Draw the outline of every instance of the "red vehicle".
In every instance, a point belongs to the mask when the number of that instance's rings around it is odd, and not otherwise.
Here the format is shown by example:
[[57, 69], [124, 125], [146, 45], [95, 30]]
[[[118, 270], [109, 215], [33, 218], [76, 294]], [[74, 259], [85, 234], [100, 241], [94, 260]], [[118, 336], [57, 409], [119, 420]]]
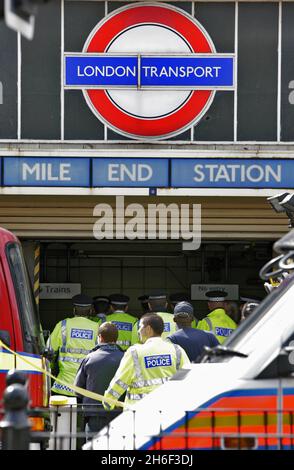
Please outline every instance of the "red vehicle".
[[[44, 431], [47, 426], [47, 416], [42, 413], [34, 413], [34, 408], [48, 407], [50, 389], [48, 380], [45, 374], [33, 367], [35, 365], [40, 368], [47, 368], [46, 361], [44, 356], [45, 344], [34, 297], [29, 277], [24, 260], [21, 246], [19, 240], [11, 233], [4, 229], [0, 228], [0, 340], [21, 357], [17, 357], [0, 347], [0, 401], [6, 386], [6, 375], [9, 370], [14, 369], [21, 370], [27, 374], [30, 401], [33, 417], [31, 418], [33, 431]], [[21, 359], [27, 359], [32, 365], [28, 364]]]

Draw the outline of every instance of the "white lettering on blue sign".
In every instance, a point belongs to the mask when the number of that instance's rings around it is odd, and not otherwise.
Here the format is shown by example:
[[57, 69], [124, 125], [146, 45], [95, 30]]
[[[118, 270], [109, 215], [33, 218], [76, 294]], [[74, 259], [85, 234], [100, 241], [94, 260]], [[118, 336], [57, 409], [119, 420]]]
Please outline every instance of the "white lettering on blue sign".
[[124, 187], [168, 187], [169, 167], [168, 159], [146, 158], [93, 158], [93, 187], [113, 187], [117, 186]]
[[202, 182], [208, 179], [211, 183], [223, 181], [229, 183], [233, 183], [237, 181], [257, 183], [263, 181], [268, 182], [272, 181], [281, 182], [281, 164], [274, 168], [269, 164], [263, 166], [256, 164], [249, 165], [239, 164], [227, 164], [196, 164], [194, 167], [194, 182]]
[[93, 332], [92, 330], [76, 329], [71, 329], [71, 338], [79, 339], [92, 340], [93, 340]]
[[205, 77], [218, 78], [221, 67], [217, 66], [208, 66], [204, 67], [198, 66], [195, 67], [191, 66], [183, 67], [185, 66], [167, 66], [169, 67], [163, 66], [160, 67], [156, 66], [142, 66], [143, 76], [146, 78], [158, 77], [156, 78], [166, 77], [170, 78], [173, 77], [188, 78], [192, 76], [199, 78]]
[[136, 67], [122, 66], [112, 67], [114, 66], [93, 66], [89, 65], [82, 68], [79, 64], [77, 67], [77, 76], [80, 77], [114, 77], [112, 76], [121, 77], [127, 77], [131, 76], [136, 77], [137, 74]]
[[113, 181], [120, 182], [130, 181], [133, 182], [140, 181], [138, 182], [148, 181], [152, 178], [153, 174], [153, 170], [151, 166], [146, 164], [138, 164], [134, 163], [130, 165], [113, 163], [108, 165], [108, 181], [113, 182]]
[[232, 329], [224, 328], [220, 327], [216, 327], [215, 330], [216, 335], [218, 336], [227, 337], [231, 335], [234, 330]]
[[117, 329], [121, 331], [132, 331], [132, 323], [123, 322], [113, 321], [112, 322], [115, 326], [116, 324]]
[[164, 332], [170, 332], [170, 323], [164, 323]]
[[172, 364], [172, 362], [171, 355], [156, 355], [152, 356], [148, 356], [144, 357], [145, 365], [146, 369], [151, 368], [158, 367], [171, 366]]
[[142, 56], [138, 64], [137, 56], [109, 56], [108, 54], [96, 56], [85, 53], [76, 55], [65, 55], [65, 87], [84, 87], [97, 86], [105, 88], [109, 86], [132, 87], [136, 86], [141, 88], [148, 87], [197, 87], [208, 87], [212, 89], [216, 87], [232, 88], [234, 84], [234, 55], [224, 57], [215, 53], [205, 57], [199, 54], [184, 56], [160, 57]]
[[58, 169], [54, 172], [52, 163], [36, 163], [31, 165], [27, 163], [22, 163], [22, 180], [27, 181], [31, 175], [34, 177], [35, 181], [70, 181], [71, 179], [70, 175], [71, 165], [70, 163], [60, 163]]
[[4, 157], [4, 185], [11, 186], [35, 186], [41, 187], [46, 186], [75, 187], [90, 187], [90, 158], [46, 157]]
[[260, 159], [256, 160], [241, 158], [229, 159], [181, 159], [172, 159], [171, 172], [171, 187], [203, 187], [226, 188], [293, 188], [292, 169], [293, 163], [291, 160], [271, 159]]

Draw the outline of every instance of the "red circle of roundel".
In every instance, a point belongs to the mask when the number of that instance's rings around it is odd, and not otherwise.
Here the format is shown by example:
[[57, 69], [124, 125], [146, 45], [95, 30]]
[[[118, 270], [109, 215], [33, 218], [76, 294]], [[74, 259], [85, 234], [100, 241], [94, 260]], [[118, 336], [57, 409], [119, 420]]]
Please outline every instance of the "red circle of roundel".
[[[214, 48], [205, 35], [200, 26], [195, 23], [183, 12], [171, 6], [165, 5], [157, 5], [137, 4], [124, 7], [102, 21], [91, 34], [86, 42], [83, 52], [96, 53], [106, 52], [109, 45], [116, 36], [128, 28], [142, 24], [154, 24], [166, 26], [180, 34], [188, 43], [194, 53], [209, 53], [214, 52]], [[112, 128], [119, 132], [132, 137], [151, 138], [162, 138], [171, 135], [175, 135], [184, 130], [197, 118], [208, 104], [214, 92], [208, 90], [192, 91], [190, 97], [180, 108], [166, 116], [150, 119], [146, 119], [132, 116], [115, 105], [110, 99], [106, 91], [93, 89], [84, 91], [85, 97], [93, 111]]]

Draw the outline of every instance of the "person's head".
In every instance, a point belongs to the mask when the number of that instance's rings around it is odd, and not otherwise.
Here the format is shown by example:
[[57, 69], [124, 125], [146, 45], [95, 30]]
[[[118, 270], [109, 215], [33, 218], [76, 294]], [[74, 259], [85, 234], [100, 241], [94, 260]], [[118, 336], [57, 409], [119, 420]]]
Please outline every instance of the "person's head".
[[98, 332], [98, 339], [100, 344], [103, 343], [116, 343], [116, 342], [118, 338], [118, 330], [115, 324], [114, 324], [110, 322], [105, 322], [99, 327]]
[[107, 314], [109, 309], [110, 301], [110, 299], [106, 296], [97, 296], [93, 298], [93, 302], [95, 313], [96, 314]]
[[227, 292], [219, 290], [215, 290], [213, 291], [209, 291], [205, 294], [208, 300], [208, 309], [211, 311], [221, 308], [225, 309], [226, 302]]
[[159, 312], [166, 312], [168, 304], [166, 294], [156, 293], [157, 294], [153, 294], [149, 295], [148, 300], [149, 311], [154, 313]]
[[109, 298], [110, 300], [110, 309], [112, 312], [117, 311], [122, 311], [127, 312], [128, 308], [128, 303], [130, 299], [128, 296], [121, 294], [111, 294]]
[[251, 303], [255, 304], [259, 304], [261, 300], [260, 298], [251, 297], [245, 296], [240, 296], [239, 308], [240, 312], [240, 319], [242, 322], [242, 311], [245, 305]]
[[77, 294], [79, 295], [75, 295], [72, 299], [73, 305], [73, 312], [75, 316], [83, 316], [87, 317], [93, 315], [93, 302], [91, 297], [83, 294]]
[[247, 302], [243, 305], [241, 313], [241, 322], [245, 320], [246, 318], [252, 314], [254, 310], [258, 307], [259, 303], [260, 302]]
[[139, 321], [139, 325], [138, 332], [140, 340], [143, 343], [148, 339], [152, 337], [160, 337], [162, 334], [164, 330], [164, 323], [162, 319], [159, 315], [153, 313], [150, 313], [143, 315]]
[[225, 310], [228, 316], [237, 324], [240, 322], [240, 311], [238, 303], [234, 301], [226, 301], [225, 304]]
[[147, 295], [142, 295], [138, 297], [139, 302], [140, 301], [142, 309], [143, 314], [148, 313], [149, 311], [148, 298], [150, 297]]
[[191, 327], [192, 322], [194, 318], [194, 310], [192, 304], [188, 302], [184, 301], [182, 302], [177, 303], [174, 309], [174, 321], [177, 325], [179, 329], [187, 327]]
[[181, 302], [188, 302], [190, 301], [190, 297], [188, 294], [184, 293], [174, 293], [169, 295], [169, 301], [171, 308], [171, 310], [174, 311], [174, 309], [177, 304]]

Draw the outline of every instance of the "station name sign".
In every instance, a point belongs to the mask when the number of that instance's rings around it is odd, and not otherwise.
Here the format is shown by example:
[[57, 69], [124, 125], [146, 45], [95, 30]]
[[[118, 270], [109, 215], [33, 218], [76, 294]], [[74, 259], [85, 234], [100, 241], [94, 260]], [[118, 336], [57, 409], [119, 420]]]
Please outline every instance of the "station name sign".
[[290, 159], [253, 159], [231, 158], [125, 158], [55, 157], [4, 157], [0, 167], [4, 170], [1, 176], [1, 186], [32, 187], [70, 187], [99, 188], [108, 187], [151, 188], [294, 188], [294, 162]]
[[162, 87], [170, 89], [175, 88], [193, 89], [200, 88], [207, 88], [230, 89], [234, 87], [234, 56], [229, 54], [213, 54], [205, 55], [193, 54], [177, 56], [165, 56], [167, 57], [137, 55], [131, 56], [120, 56], [84, 54], [65, 54], [65, 88], [151, 88]]

